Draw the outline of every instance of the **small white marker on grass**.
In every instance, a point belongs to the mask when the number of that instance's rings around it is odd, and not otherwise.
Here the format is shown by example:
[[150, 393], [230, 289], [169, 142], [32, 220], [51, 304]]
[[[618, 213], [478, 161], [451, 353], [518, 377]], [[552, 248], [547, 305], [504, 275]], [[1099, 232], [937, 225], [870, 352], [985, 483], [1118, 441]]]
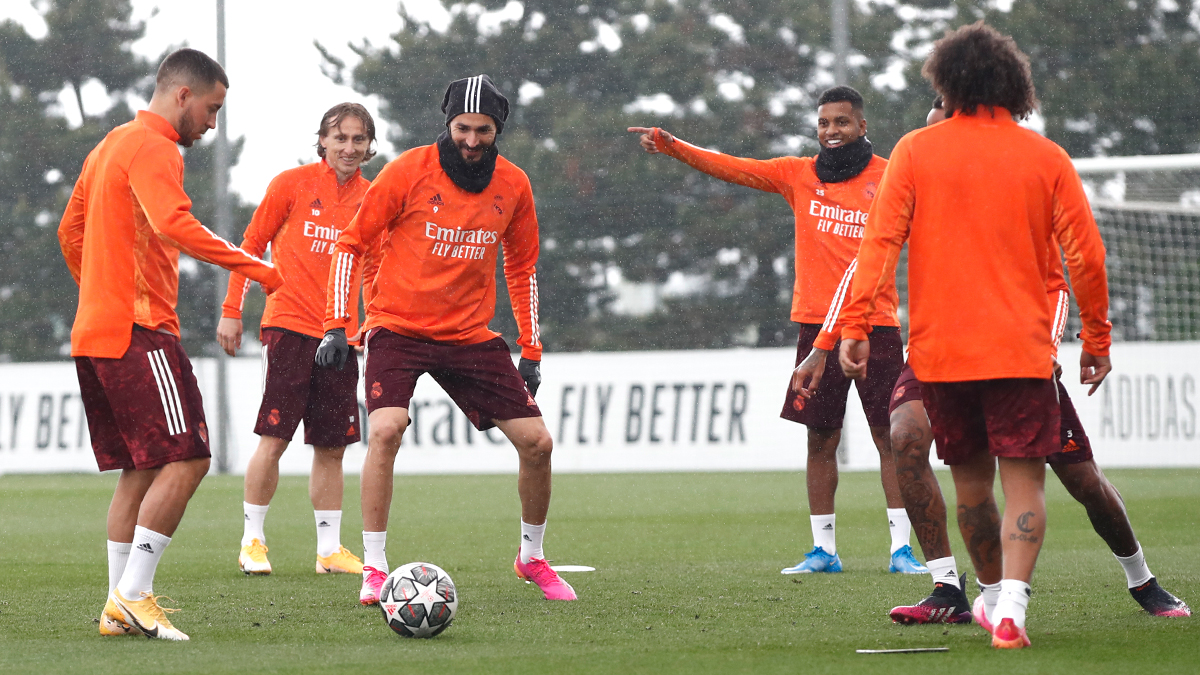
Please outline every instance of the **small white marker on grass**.
[[934, 647], [932, 648], [914, 648], [892, 649], [880, 649], [876, 650], [864, 649], [858, 649], [855, 653], [864, 654], [891, 654], [914, 653], [922, 653], [945, 652], [949, 651], [949, 647]]
[[556, 572], [590, 572], [595, 571], [596, 568], [590, 566], [580, 565], [557, 565], [555, 566], [551, 566], [551, 569]]

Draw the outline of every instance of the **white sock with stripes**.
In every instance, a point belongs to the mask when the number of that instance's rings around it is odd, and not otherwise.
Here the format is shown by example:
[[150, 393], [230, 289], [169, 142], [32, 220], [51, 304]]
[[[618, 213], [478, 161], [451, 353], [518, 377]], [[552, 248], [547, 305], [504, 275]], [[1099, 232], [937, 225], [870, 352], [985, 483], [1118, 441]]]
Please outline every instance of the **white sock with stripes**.
[[257, 539], [265, 545], [264, 524], [269, 505], [257, 505], [247, 502], [243, 502], [244, 516], [244, 532], [241, 543], [242, 546], [250, 546], [252, 539]]
[[342, 516], [342, 510], [314, 510], [317, 534], [317, 556], [327, 557], [338, 551], [341, 545], [340, 538], [340, 527]]
[[886, 512], [888, 519], [891, 538], [891, 543], [890, 554], [895, 554], [897, 551], [910, 543], [911, 525], [907, 511], [903, 508], [886, 508]]
[[546, 524], [538, 525], [530, 525], [521, 520], [521, 542], [519, 548], [519, 557], [522, 564], [528, 564], [531, 558], [545, 559], [543, 548], [543, 540]]
[[929, 570], [935, 584], [942, 583], [961, 589], [960, 580], [956, 566], [956, 562], [953, 556], [946, 557], [927, 561], [926, 566]]
[[143, 593], [152, 593], [155, 573], [163, 553], [171, 541], [171, 537], [155, 532], [141, 526], [136, 526], [130, 553], [123, 573], [116, 588], [125, 599], [133, 601], [141, 600]]
[[810, 515], [810, 521], [814, 542], [814, 546], [822, 548], [825, 552], [831, 555], [836, 554], [836, 541], [835, 528], [836, 514], [827, 514], [825, 515]]

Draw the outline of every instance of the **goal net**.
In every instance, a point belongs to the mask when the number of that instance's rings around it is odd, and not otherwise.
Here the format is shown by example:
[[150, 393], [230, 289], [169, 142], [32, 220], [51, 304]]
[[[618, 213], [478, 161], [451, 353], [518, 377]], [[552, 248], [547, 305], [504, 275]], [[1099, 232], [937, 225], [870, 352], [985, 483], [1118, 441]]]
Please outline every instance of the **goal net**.
[[[1106, 247], [1113, 339], [1120, 341], [1171, 341], [1200, 340], [1200, 154], [1093, 158], [1075, 160]], [[901, 302], [900, 310], [902, 327], [907, 328], [907, 246], [898, 261], [896, 280]], [[1081, 327], [1077, 308], [1072, 309], [1063, 340], [1073, 342]]]
[[[1110, 297], [1110, 312], [1114, 341], [1175, 341], [1200, 339], [1200, 154], [1080, 159], [1075, 162], [1087, 192], [1106, 247]], [[1064, 339], [1072, 339], [1079, 330], [1078, 311], [1072, 313]]]

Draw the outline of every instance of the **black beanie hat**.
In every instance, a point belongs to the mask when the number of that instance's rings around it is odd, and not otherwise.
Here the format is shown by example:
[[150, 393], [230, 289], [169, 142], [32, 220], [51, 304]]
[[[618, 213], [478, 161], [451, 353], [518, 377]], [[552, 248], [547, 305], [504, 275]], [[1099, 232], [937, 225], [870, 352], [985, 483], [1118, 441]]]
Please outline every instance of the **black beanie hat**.
[[480, 113], [489, 115], [496, 121], [497, 134], [501, 133], [509, 112], [509, 101], [496, 87], [487, 74], [477, 76], [456, 80], [447, 87], [441, 108], [446, 115], [445, 123], [448, 125], [454, 117], [466, 113]]

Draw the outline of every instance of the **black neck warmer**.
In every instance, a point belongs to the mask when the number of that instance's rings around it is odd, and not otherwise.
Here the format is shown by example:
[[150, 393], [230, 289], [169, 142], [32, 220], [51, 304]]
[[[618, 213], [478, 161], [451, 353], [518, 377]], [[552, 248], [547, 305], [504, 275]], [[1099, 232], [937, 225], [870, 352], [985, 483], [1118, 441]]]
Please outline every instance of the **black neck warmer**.
[[864, 136], [849, 144], [834, 148], [822, 147], [815, 161], [815, 169], [819, 180], [825, 183], [835, 183], [845, 181], [858, 175], [867, 167], [873, 155], [873, 147], [869, 140]]
[[494, 144], [483, 153], [483, 157], [479, 162], [472, 164], [467, 163], [462, 157], [458, 148], [450, 137], [449, 132], [443, 132], [437, 139], [436, 144], [438, 148], [440, 164], [443, 170], [457, 186], [471, 193], [479, 193], [486, 189], [490, 183], [495, 166], [498, 152]]

